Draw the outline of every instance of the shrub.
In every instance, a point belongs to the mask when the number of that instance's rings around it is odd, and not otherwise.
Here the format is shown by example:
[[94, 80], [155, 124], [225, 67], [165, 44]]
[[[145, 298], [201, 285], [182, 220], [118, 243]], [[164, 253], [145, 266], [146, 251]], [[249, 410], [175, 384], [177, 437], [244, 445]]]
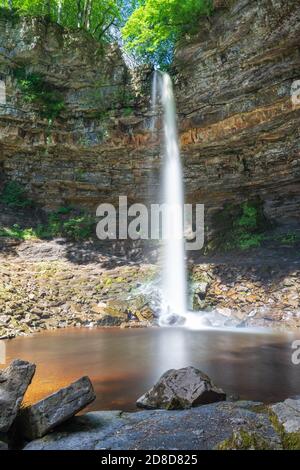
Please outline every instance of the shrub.
[[260, 246], [262, 242], [266, 237], [264, 233], [269, 225], [263, 213], [261, 200], [255, 200], [245, 202], [239, 206], [237, 206], [230, 204], [225, 205], [224, 209], [220, 213], [216, 215], [213, 221], [215, 227], [218, 232], [213, 246], [225, 251], [237, 248], [243, 250]]
[[40, 238], [65, 237], [74, 240], [81, 240], [89, 238], [93, 236], [95, 220], [91, 216], [81, 211], [77, 211], [70, 207], [62, 207], [48, 216], [48, 221], [47, 225], [40, 225], [37, 229], [37, 233]]
[[21, 228], [18, 224], [14, 224], [12, 227], [4, 228], [0, 228], [0, 237], [4, 237], [15, 238], [23, 240], [28, 240], [34, 238], [38, 238], [37, 234], [33, 228]]
[[201, 16], [209, 15], [212, 11], [213, 5], [211, 0], [145, 0], [135, 9], [122, 30], [123, 38], [128, 49], [137, 53], [144, 61], [158, 64], [162, 67], [167, 67], [172, 60], [174, 45], [183, 34], [192, 34], [199, 31], [199, 20]]
[[[61, 207], [57, 210], [48, 214], [46, 223], [38, 225], [34, 227], [22, 227], [16, 223], [10, 227], [0, 227], [0, 237], [10, 237], [25, 240], [34, 238], [45, 239], [50, 239], [56, 237], [64, 237], [64, 238], [77, 241], [91, 238], [94, 234], [95, 222], [94, 218], [82, 211], [77, 210], [70, 206], [65, 207]], [[18, 186], [18, 192], [17, 190], [5, 192], [5, 197], [1, 197], [1, 202], [4, 202], [12, 207], [26, 207], [25, 204], [27, 201], [23, 199], [22, 192], [20, 192]], [[12, 187], [11, 183], [9, 187]]]

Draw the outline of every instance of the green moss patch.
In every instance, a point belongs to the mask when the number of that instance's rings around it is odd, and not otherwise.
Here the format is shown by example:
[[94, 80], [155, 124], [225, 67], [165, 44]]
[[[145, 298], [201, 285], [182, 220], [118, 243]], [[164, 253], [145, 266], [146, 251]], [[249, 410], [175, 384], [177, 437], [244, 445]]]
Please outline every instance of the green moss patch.
[[255, 432], [250, 432], [243, 430], [237, 431], [239, 432], [234, 432], [232, 436], [228, 439], [223, 441], [217, 446], [217, 450], [267, 450], [272, 449], [268, 441], [263, 438], [262, 436]]
[[283, 448], [285, 450], [300, 450], [300, 432], [295, 432], [289, 433], [285, 431], [284, 427], [279, 421], [277, 417], [273, 411], [269, 411], [269, 414], [270, 420], [275, 430], [279, 435], [281, 439]]
[[265, 238], [265, 232], [271, 225], [264, 216], [262, 202], [258, 199], [245, 201], [240, 205], [226, 204], [222, 210], [215, 215], [212, 222], [217, 234], [210, 246], [212, 249], [216, 249], [220, 251], [226, 251], [234, 249], [246, 250], [250, 248], [259, 247]]
[[38, 73], [28, 73], [25, 68], [19, 68], [14, 71], [14, 76], [17, 82], [18, 87], [22, 93], [23, 102], [31, 103], [37, 106], [40, 116], [51, 122], [58, 117], [65, 107], [64, 99], [62, 93], [51, 84], [45, 81], [44, 77]]

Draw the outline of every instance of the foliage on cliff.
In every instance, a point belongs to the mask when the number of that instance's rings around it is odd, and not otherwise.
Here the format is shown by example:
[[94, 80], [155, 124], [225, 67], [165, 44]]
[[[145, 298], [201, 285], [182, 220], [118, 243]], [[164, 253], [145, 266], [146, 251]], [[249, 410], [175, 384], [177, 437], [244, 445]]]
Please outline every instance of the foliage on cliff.
[[5, 10], [0, 11], [0, 14], [5, 15], [10, 12], [11, 16], [19, 15], [24, 16], [41, 16], [69, 28], [78, 28], [86, 30], [95, 38], [99, 40], [120, 40], [120, 29], [122, 28], [123, 39], [127, 48], [139, 61], [151, 63], [157, 65], [166, 66], [172, 61], [174, 45], [183, 34], [192, 34], [199, 29], [199, 19], [210, 14], [213, 8], [213, 0], [80, 0], [3, 0], [1, 5]]
[[221, 212], [215, 215], [213, 223], [217, 230], [218, 234], [212, 244], [211, 249], [217, 249], [220, 251], [224, 251], [236, 249], [246, 250], [252, 248], [260, 246], [262, 241], [266, 239], [265, 231], [270, 228], [270, 224], [264, 216], [262, 203], [258, 198], [257, 200], [245, 201], [242, 205], [238, 206], [231, 204], [226, 204]]
[[8, 206], [14, 208], [21, 208], [30, 207], [33, 202], [26, 197], [24, 189], [21, 185], [14, 181], [9, 181], [4, 187], [2, 192], [0, 195], [0, 203], [6, 204]]
[[40, 74], [34, 73], [27, 73], [25, 69], [21, 68], [17, 68], [14, 73], [19, 89], [21, 90], [24, 101], [38, 105], [38, 107], [41, 117], [48, 119], [49, 122], [58, 117], [65, 106], [62, 94], [53, 87], [48, 84]]
[[21, 15], [38, 16], [43, 16], [66, 27], [75, 28], [81, 28], [89, 31], [92, 35], [98, 39], [102, 39], [111, 27], [119, 22], [121, 18], [121, 11], [124, 5], [124, 0], [2, 0], [2, 6], [7, 8], [11, 11]]
[[140, 56], [148, 61], [164, 66], [171, 62], [175, 42], [184, 34], [193, 34], [199, 26], [199, 21], [200, 17], [211, 14], [212, 9], [212, 0], [142, 0], [139, 7], [133, 13], [122, 30], [123, 36], [128, 49], [136, 51]]

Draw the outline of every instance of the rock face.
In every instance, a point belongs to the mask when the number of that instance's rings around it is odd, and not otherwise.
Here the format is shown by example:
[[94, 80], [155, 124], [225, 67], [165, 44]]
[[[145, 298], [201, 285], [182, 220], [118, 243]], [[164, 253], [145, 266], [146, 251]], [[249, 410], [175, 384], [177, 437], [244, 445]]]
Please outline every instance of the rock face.
[[8, 368], [0, 372], [0, 432], [6, 433], [10, 428], [16, 417], [22, 402], [25, 393], [32, 380], [36, 368], [34, 364], [20, 360], [14, 360]]
[[[135, 192], [134, 187], [141, 187], [141, 173], [134, 153], [142, 138], [141, 134], [144, 130], [143, 117], [134, 115], [133, 110], [137, 97], [127, 69], [118, 46], [112, 45], [103, 46], [81, 31], [68, 31], [55, 24], [50, 24], [42, 19], [24, 18], [16, 22], [0, 18], [0, 75], [6, 86], [6, 104], [0, 104], [0, 161], [1, 169], [8, 179], [15, 179], [24, 185], [32, 198], [46, 208], [53, 208], [69, 204], [93, 210], [102, 202], [123, 194], [131, 195]], [[47, 90], [60, 95], [63, 105], [62, 113], [50, 121], [41, 114], [39, 105], [27, 102], [15, 76], [20, 70], [30, 74], [37, 74], [44, 82]]]
[[199, 35], [178, 45], [174, 68], [174, 76], [178, 111], [180, 115], [180, 134], [186, 184], [187, 199], [205, 204], [207, 221], [223, 207], [225, 202], [236, 204], [256, 196], [261, 199], [265, 213], [269, 219], [279, 223], [299, 223], [300, 184], [299, 136], [300, 106], [292, 103], [291, 88], [294, 81], [300, 78], [300, 58], [298, 52], [300, 32], [300, 20], [299, 1], [270, 0], [238, 0], [233, 2], [219, 1], [218, 6], [231, 5], [215, 12], [210, 21], [205, 20], [200, 24]]
[[300, 432], [300, 399], [286, 399], [284, 402], [278, 403], [272, 406], [272, 410], [275, 414], [280, 424], [283, 425], [285, 431], [288, 433]]
[[0, 441], [0, 450], [8, 450], [8, 446], [7, 443], [6, 443], [2, 441]]
[[[219, 327], [225, 326], [268, 327], [275, 328], [285, 326], [289, 328], [298, 328], [300, 324], [299, 294], [300, 290], [300, 264], [291, 260], [294, 256], [292, 247], [290, 258], [287, 251], [278, 248], [276, 254], [276, 261], [272, 251], [266, 251], [258, 250], [250, 255], [245, 253], [238, 258], [233, 259], [230, 254], [224, 258], [219, 265], [215, 260], [212, 264], [206, 263], [193, 267], [192, 274], [194, 281], [194, 309], [203, 311], [202, 317], [207, 311], [211, 321], [213, 319], [212, 310], [216, 315], [216, 322], [211, 325]], [[199, 285], [208, 283], [206, 294], [203, 301], [199, 295]], [[286, 255], [282, 255], [283, 264], [281, 264], [280, 258], [284, 251]]]
[[23, 410], [18, 420], [18, 425], [23, 436], [30, 440], [43, 436], [57, 426], [73, 416], [84, 408], [95, 399], [95, 394], [90, 380], [87, 376], [82, 378], [68, 386], [49, 396], [35, 404]]
[[199, 370], [193, 367], [188, 367], [177, 370], [172, 369], [164, 373], [151, 390], [137, 400], [137, 406], [149, 409], [156, 409], [160, 408], [169, 409], [183, 409], [218, 401], [226, 400], [226, 394], [220, 389], [213, 384], [208, 376]]
[[[83, 416], [76, 417], [48, 436], [30, 443], [26, 446], [24, 450], [69, 450], [73, 449], [84, 450], [140, 450], [168, 450], [172, 449], [181, 450], [203, 450], [214, 449], [218, 447], [235, 448], [281, 449], [280, 437], [271, 425], [268, 413], [255, 412], [256, 403], [250, 402], [220, 402], [185, 410], [151, 410], [134, 413], [126, 413], [115, 411], [89, 413]], [[230, 441], [234, 433], [240, 433], [245, 438], [239, 443]]]

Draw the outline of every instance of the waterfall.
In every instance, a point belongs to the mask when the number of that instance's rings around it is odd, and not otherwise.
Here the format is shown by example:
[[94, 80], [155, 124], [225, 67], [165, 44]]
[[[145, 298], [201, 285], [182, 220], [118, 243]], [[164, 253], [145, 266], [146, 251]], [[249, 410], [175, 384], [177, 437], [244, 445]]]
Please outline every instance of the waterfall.
[[166, 206], [166, 215], [163, 220], [165, 235], [163, 242], [162, 297], [163, 295], [163, 306], [159, 324], [164, 324], [177, 323], [178, 318], [185, 316], [187, 309], [187, 297], [184, 236], [183, 208], [184, 202], [183, 176], [178, 141], [176, 115], [176, 109], [171, 78], [167, 73], [163, 73], [159, 82], [161, 90], [161, 97], [164, 114], [163, 118], [165, 147], [164, 154], [163, 177], [163, 202]]

